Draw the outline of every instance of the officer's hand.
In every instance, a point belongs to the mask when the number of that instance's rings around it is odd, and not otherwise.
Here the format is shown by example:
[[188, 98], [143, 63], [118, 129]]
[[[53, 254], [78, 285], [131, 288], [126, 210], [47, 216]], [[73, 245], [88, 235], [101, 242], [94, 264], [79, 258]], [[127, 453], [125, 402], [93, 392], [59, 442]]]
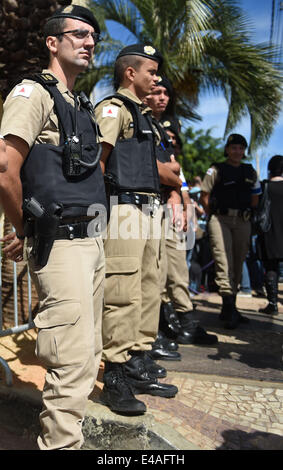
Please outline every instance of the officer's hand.
[[180, 172], [180, 165], [176, 160], [173, 154], [170, 157], [170, 162], [165, 162], [164, 164], [170, 168], [172, 172], [179, 176]]
[[188, 216], [186, 206], [184, 206], [183, 213], [183, 231], [186, 232], [188, 227]]
[[182, 230], [183, 224], [183, 214], [182, 216], [183, 210], [183, 206], [181, 202], [181, 198], [179, 194], [175, 191], [172, 191], [167, 201], [167, 207], [172, 210], [171, 211], [172, 217], [171, 223], [175, 225], [176, 228]]
[[18, 262], [23, 260], [23, 252], [24, 240], [22, 240], [18, 239], [15, 232], [11, 232], [2, 238], [0, 241], [4, 242], [5, 246], [3, 249], [3, 253], [7, 256], [7, 258], [12, 260], [13, 261]]

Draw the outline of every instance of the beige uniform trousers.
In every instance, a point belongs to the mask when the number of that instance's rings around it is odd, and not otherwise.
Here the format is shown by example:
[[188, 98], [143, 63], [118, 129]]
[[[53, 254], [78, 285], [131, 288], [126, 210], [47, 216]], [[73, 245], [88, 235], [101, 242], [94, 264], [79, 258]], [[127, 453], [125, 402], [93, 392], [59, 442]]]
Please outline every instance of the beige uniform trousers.
[[104, 255], [102, 237], [70, 240], [55, 240], [47, 265], [40, 269], [35, 265], [31, 250], [32, 240], [28, 239], [27, 254], [31, 275], [37, 289], [40, 305], [40, 310], [34, 321], [38, 331], [36, 350], [36, 355], [47, 369], [43, 394], [43, 407], [40, 417], [42, 433], [38, 440], [40, 450], [71, 449], [79, 449], [83, 442], [81, 427], [85, 413], [88, 397], [92, 391], [95, 384], [102, 352], [101, 324], [104, 280], [105, 275], [104, 266]]
[[161, 300], [165, 303], [172, 302], [173, 305], [176, 311], [183, 312], [193, 311], [193, 307], [188, 289], [189, 281], [189, 273], [186, 258], [186, 249], [179, 249], [181, 245], [179, 236], [175, 229], [172, 225], [166, 236], [165, 229], [165, 219], [163, 216], [162, 221], [162, 235], [160, 247], [159, 263], [161, 287]]
[[215, 267], [216, 275], [215, 282], [219, 289], [219, 295], [223, 296], [228, 295], [235, 295], [241, 280], [243, 261], [244, 261], [249, 249], [251, 229], [251, 225], [249, 221], [244, 221], [242, 217], [238, 216], [218, 215], [212, 215], [208, 223], [208, 229], [211, 249], [213, 258], [215, 262]]
[[117, 205], [112, 207], [107, 233], [107, 237], [104, 242], [106, 269], [103, 321], [102, 327], [103, 331], [103, 361], [123, 363], [132, 358], [127, 351], [134, 350], [149, 350], [157, 335], [160, 303], [160, 293], [158, 281], [158, 256], [160, 240], [160, 210], [154, 218], [143, 212], [139, 207], [125, 204]]

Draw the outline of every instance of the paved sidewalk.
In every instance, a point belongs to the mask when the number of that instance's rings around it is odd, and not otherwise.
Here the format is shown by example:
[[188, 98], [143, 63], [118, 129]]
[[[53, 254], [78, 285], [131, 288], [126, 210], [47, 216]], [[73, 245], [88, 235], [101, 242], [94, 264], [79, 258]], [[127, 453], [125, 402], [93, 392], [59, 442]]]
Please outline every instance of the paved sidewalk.
[[[220, 299], [216, 294], [203, 294], [193, 299], [203, 326], [210, 332], [217, 334], [220, 342], [214, 347], [180, 346], [182, 362], [160, 362], [168, 371], [167, 377], [163, 381], [177, 385], [180, 391], [174, 399], [167, 399], [145, 395], [139, 397], [147, 404], [148, 410], [147, 415], [152, 415], [156, 423], [173, 430], [180, 437], [181, 449], [190, 448], [205, 450], [244, 449], [283, 450], [283, 372], [282, 355], [283, 333], [283, 308], [281, 304], [279, 316], [273, 317], [257, 313], [259, 307], [265, 305], [266, 301], [257, 297], [247, 298], [239, 298], [237, 302], [241, 312], [250, 319], [250, 323], [231, 331], [224, 329], [218, 318]], [[0, 339], [0, 356], [7, 360], [13, 372], [14, 380], [13, 388], [17, 390], [41, 391], [45, 373], [37, 364], [33, 355], [35, 336], [33, 330], [20, 335]], [[102, 384], [100, 375], [92, 400], [97, 402]], [[4, 373], [0, 366], [0, 385], [4, 386]], [[2, 443], [0, 437], [0, 448], [7, 448], [9, 440]], [[283, 301], [283, 287], [281, 283], [280, 297]], [[99, 404], [100, 410], [105, 408], [105, 416], [110, 411]], [[187, 442], [188, 448], [183, 444]]]

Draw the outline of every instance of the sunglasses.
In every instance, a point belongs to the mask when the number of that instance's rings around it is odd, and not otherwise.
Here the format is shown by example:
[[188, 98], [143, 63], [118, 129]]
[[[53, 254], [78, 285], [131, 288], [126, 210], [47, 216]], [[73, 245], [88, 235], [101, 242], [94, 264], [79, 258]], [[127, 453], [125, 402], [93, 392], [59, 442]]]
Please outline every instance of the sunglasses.
[[95, 44], [96, 44], [102, 40], [101, 36], [98, 33], [94, 32], [90, 32], [89, 30], [77, 29], [73, 29], [75, 30], [71, 30], [58, 33], [53, 36], [60, 36], [65, 34], [72, 33], [75, 38], [82, 40], [89, 37], [91, 35], [93, 39]]

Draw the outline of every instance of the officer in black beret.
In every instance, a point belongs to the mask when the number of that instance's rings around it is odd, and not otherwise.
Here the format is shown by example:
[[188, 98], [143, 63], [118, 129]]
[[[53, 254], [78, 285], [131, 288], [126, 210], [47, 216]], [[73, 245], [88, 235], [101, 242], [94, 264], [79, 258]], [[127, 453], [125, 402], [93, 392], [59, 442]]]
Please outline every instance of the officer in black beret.
[[38, 445], [41, 450], [79, 449], [83, 441], [82, 426], [89, 395], [94, 388], [101, 357], [101, 325], [104, 273], [104, 252], [101, 234], [90, 229], [96, 222], [88, 210], [97, 204], [100, 208], [107, 205], [104, 181], [99, 162], [100, 152], [97, 128], [91, 106], [83, 96], [78, 97], [73, 91], [76, 77], [87, 68], [92, 59], [100, 31], [97, 21], [88, 9], [74, 5], [57, 10], [46, 22], [44, 34], [49, 56], [48, 68], [40, 73], [24, 79], [14, 87], [5, 102], [5, 108], [0, 128], [7, 146], [8, 169], [6, 178], [0, 178], [1, 200], [4, 210], [16, 230], [7, 242], [3, 251], [10, 260], [21, 261], [24, 253], [28, 260], [30, 272], [38, 293], [40, 308], [34, 319], [34, 324], [38, 330], [36, 352], [37, 357], [46, 369], [45, 383], [42, 396], [43, 407], [40, 417], [42, 431], [38, 439]]
[[250, 245], [251, 223], [250, 224], [251, 208], [256, 206], [261, 190], [256, 171], [251, 164], [241, 162], [245, 157], [247, 142], [244, 136], [234, 133], [228, 137], [224, 150], [226, 161], [219, 163], [214, 163], [207, 171], [202, 184], [201, 202], [206, 212], [209, 216], [208, 229], [212, 255], [214, 259], [216, 275], [215, 279], [219, 294], [222, 298], [222, 310], [219, 318], [227, 329], [234, 329], [241, 323], [248, 322], [248, 318], [243, 317], [236, 308], [236, 297], [242, 274], [242, 267]]
[[[164, 163], [158, 162], [154, 148], [157, 138], [152, 123], [151, 109], [142, 102], [158, 82], [158, 70], [162, 62], [161, 54], [151, 45], [135, 44], [123, 48], [116, 59], [114, 73], [114, 80], [117, 93], [102, 100], [96, 107], [96, 115], [102, 136], [102, 148], [101, 164], [108, 183], [110, 199], [117, 201], [112, 205], [108, 227], [108, 236], [105, 240], [106, 277], [104, 294], [103, 333], [104, 386], [99, 399], [114, 412], [132, 414], [143, 414], [147, 409], [142, 401], [136, 399], [135, 394], [150, 394], [155, 396], [174, 397], [178, 390], [174, 385], [161, 383], [157, 379], [164, 376], [164, 370], [150, 357], [151, 345], [157, 336], [160, 298], [158, 283], [158, 265], [159, 239], [153, 232], [161, 213], [160, 200], [160, 180], [180, 189], [181, 181]], [[125, 214], [135, 228], [135, 234], [125, 232]], [[163, 179], [165, 169], [173, 180], [169, 181]], [[110, 236], [118, 228], [116, 236]]]
[[[159, 262], [161, 278], [161, 295], [160, 322], [159, 324], [160, 332], [182, 344], [213, 344], [217, 342], [217, 336], [208, 334], [194, 317], [193, 307], [188, 290], [189, 278], [185, 247], [180, 250], [180, 241], [178, 228], [176, 224], [172, 224], [171, 236], [164, 236], [161, 241], [160, 257]], [[180, 149], [182, 144], [179, 136], [180, 130], [180, 123], [176, 115], [170, 116], [166, 114], [167, 112], [169, 101], [174, 98], [174, 91], [170, 81], [166, 77], [161, 76], [156, 87], [146, 100], [147, 104], [152, 108], [154, 118], [161, 127], [163, 131], [163, 142], [157, 149], [158, 158], [165, 159], [164, 155], [170, 156], [175, 152], [176, 157], [180, 153]], [[191, 213], [189, 207], [193, 207], [188, 192], [188, 187], [182, 169], [179, 165], [180, 177], [182, 181], [181, 196], [181, 200], [184, 210], [184, 219], [187, 223], [187, 211]], [[171, 145], [168, 146], [166, 137], [164, 136], [170, 128]], [[153, 352], [154, 356], [162, 359], [161, 352], [157, 351], [154, 343]], [[180, 144], [179, 150], [176, 147], [176, 141], [179, 140]], [[170, 204], [171, 194], [166, 202]], [[157, 345], [160, 346], [160, 338], [158, 338]], [[170, 165], [174, 163], [171, 159]]]

